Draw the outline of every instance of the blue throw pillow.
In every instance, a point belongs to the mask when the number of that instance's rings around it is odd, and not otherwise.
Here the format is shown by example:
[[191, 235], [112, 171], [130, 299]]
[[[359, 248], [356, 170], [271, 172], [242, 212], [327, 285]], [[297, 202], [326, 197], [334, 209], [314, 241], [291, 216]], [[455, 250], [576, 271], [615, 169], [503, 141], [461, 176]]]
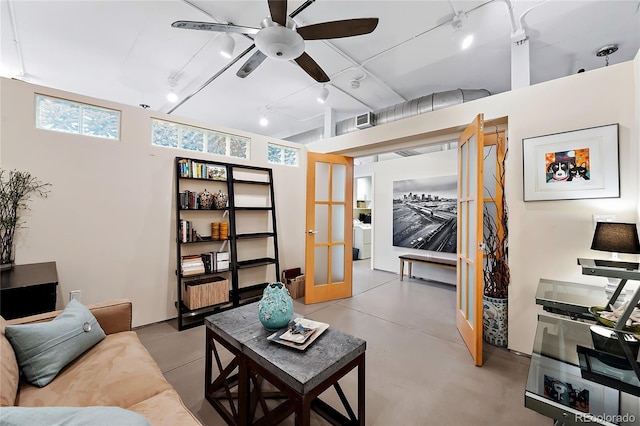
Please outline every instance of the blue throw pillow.
[[97, 406], [89, 407], [1, 407], [0, 412], [0, 426], [29, 426], [36, 425], [59, 426], [151, 426], [146, 418], [140, 414], [119, 407]]
[[13, 348], [19, 365], [25, 378], [31, 383], [37, 386], [42, 387], [50, 383], [65, 366], [103, 339], [106, 335], [91, 312], [81, 303], [74, 299], [67, 304], [63, 312], [50, 322], [18, 325], [6, 325], [5, 334]]

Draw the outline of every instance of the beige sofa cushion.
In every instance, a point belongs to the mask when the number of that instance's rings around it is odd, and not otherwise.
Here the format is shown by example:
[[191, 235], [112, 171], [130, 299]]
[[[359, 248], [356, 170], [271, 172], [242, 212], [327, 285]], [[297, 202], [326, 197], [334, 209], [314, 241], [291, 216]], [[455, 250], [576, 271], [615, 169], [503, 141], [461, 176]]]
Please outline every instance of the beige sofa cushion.
[[39, 388], [22, 382], [16, 405], [25, 406], [116, 406], [127, 408], [173, 387], [167, 382], [153, 359], [141, 343], [134, 331], [128, 331], [109, 335], [99, 343], [83, 354], [61, 371], [54, 381], [45, 387]]
[[[201, 424], [188, 409], [184, 405], [180, 397], [174, 389], [170, 389], [152, 397], [135, 405], [128, 407], [128, 409], [143, 415], [152, 422], [154, 426], [174, 426], [178, 425], [182, 426], [197, 425]], [[183, 406], [183, 411], [175, 408], [179, 406]]]
[[15, 403], [19, 380], [19, 370], [15, 354], [11, 345], [5, 335], [5, 327], [6, 323], [3, 317], [0, 316], [0, 397], [0, 406], [13, 406]]

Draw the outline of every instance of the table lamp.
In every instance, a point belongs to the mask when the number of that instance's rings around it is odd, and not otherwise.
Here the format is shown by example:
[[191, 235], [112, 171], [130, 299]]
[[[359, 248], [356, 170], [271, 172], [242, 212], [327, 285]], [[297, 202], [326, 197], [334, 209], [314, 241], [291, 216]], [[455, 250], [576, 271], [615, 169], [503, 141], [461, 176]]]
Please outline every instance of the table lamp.
[[[612, 263], [603, 264], [600, 266], [608, 266], [615, 267], [617, 266], [615, 262], [619, 262], [618, 253], [640, 254], [640, 243], [637, 230], [636, 225], [632, 223], [604, 222], [597, 222], [591, 247], [592, 250], [606, 251], [611, 252], [611, 256], [607, 261]], [[619, 282], [618, 278], [608, 278], [609, 282], [605, 290], [608, 294], [612, 294], [615, 290]]]

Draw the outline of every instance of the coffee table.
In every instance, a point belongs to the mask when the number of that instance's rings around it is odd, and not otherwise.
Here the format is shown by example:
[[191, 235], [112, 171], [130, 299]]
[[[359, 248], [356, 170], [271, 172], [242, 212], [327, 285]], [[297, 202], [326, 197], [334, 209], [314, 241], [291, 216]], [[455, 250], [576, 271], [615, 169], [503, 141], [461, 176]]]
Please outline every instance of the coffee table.
[[[266, 340], [271, 333], [264, 328], [258, 318], [258, 302], [209, 316], [205, 319], [206, 333], [205, 397], [229, 425], [261, 424], [270, 425], [277, 424], [295, 412], [295, 425], [309, 425], [312, 410], [335, 424], [364, 425], [365, 413], [365, 359], [366, 341], [330, 327], [303, 352]], [[352, 409], [338, 381], [357, 366], [357, 416]], [[348, 415], [344, 415], [318, 397], [332, 385], [335, 389]], [[233, 354], [233, 359], [225, 366], [218, 350], [218, 344]], [[277, 391], [268, 391], [263, 385], [266, 379]], [[273, 408], [269, 408], [268, 400], [278, 400], [279, 404]], [[257, 406], [261, 406], [262, 416], [257, 418]], [[214, 364], [218, 371], [214, 379]]]

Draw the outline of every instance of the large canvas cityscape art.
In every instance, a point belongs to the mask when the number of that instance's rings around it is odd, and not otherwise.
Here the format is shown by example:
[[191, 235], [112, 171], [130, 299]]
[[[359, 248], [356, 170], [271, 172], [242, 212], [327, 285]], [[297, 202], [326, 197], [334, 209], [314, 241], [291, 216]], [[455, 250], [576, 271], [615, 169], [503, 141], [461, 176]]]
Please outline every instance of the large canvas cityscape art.
[[457, 245], [457, 175], [393, 181], [393, 245], [395, 246], [450, 253], [456, 253]]

